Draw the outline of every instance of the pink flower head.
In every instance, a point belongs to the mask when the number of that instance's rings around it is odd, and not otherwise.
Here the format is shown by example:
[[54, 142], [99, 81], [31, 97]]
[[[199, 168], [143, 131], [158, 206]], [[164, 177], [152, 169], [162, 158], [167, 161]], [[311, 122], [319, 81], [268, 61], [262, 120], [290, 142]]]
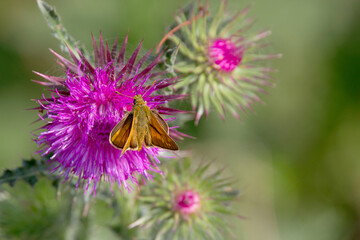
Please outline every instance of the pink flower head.
[[[151, 52], [146, 53], [143, 57], [136, 62], [137, 56], [141, 47], [141, 43], [126, 63], [125, 59], [126, 37], [120, 51], [117, 53], [117, 41], [113, 46], [111, 52], [106, 43], [106, 49], [101, 36], [99, 47], [93, 38], [94, 52], [94, 66], [89, 62], [79, 50], [77, 53], [79, 57], [69, 50], [73, 61], [68, 60], [54, 52], [60, 63], [66, 71], [66, 77], [62, 78], [35, 73], [47, 80], [47, 82], [37, 82], [46, 86], [50, 86], [51, 97], [44, 97], [38, 100], [40, 105], [37, 109], [47, 112], [44, 116], [39, 115], [47, 124], [41, 128], [45, 131], [38, 135], [36, 141], [41, 148], [41, 155], [51, 155], [50, 160], [52, 164], [52, 172], [58, 171], [67, 179], [74, 177], [78, 178], [77, 187], [81, 183], [86, 185], [85, 190], [91, 185], [94, 193], [98, 184], [102, 179], [110, 182], [112, 187], [114, 182], [128, 190], [132, 189], [127, 180], [130, 179], [132, 183], [137, 183], [136, 175], [140, 175], [144, 179], [148, 180], [152, 178], [150, 171], [159, 172], [155, 163], [159, 163], [158, 156], [160, 150], [155, 148], [148, 149], [144, 148], [140, 151], [127, 151], [121, 157], [121, 151], [110, 145], [109, 140], [110, 131], [122, 118], [126, 111], [131, 111], [133, 99], [116, 93], [118, 92], [131, 97], [137, 94], [141, 94], [149, 107], [157, 109], [160, 114], [171, 115], [181, 111], [164, 106], [168, 101], [183, 98], [183, 95], [163, 95], [157, 94], [157, 90], [162, 89], [175, 83], [177, 79], [161, 79], [162, 73], [151, 73], [161, 59], [159, 54], [148, 66], [143, 66]], [[171, 129], [169, 134], [178, 139], [182, 138], [184, 134]], [[165, 120], [170, 120], [174, 117]]]
[[236, 118], [241, 119], [240, 112], [245, 113], [252, 112], [254, 104], [262, 102], [260, 95], [266, 92], [266, 88], [276, 86], [270, 73], [275, 71], [262, 61], [281, 57], [281, 54], [263, 54], [263, 48], [269, 45], [263, 40], [272, 33], [268, 30], [263, 30], [259, 32], [251, 32], [252, 18], [246, 18], [249, 7], [230, 16], [226, 9], [228, 1], [220, 0], [217, 13], [212, 13], [209, 9], [209, 5], [201, 1], [181, 10], [175, 18], [177, 26], [170, 31], [163, 39], [167, 39], [168, 48], [179, 46], [176, 60], [171, 67], [175, 73], [181, 75], [181, 81], [172, 87], [180, 92], [190, 94], [191, 104], [195, 113], [195, 124], [198, 124], [202, 116], [207, 116], [211, 111], [216, 110], [221, 118], [225, 119], [226, 113], [230, 113]]
[[210, 61], [213, 61], [214, 65], [219, 68], [219, 70], [226, 72], [231, 72], [240, 64], [243, 57], [244, 51], [241, 45], [237, 46], [232, 42], [231, 38], [219, 38], [212, 41], [212, 42], [208, 49], [208, 53], [210, 58]]
[[191, 190], [187, 190], [182, 192], [181, 192], [176, 196], [173, 208], [176, 211], [180, 212], [183, 217], [185, 217], [190, 214], [196, 213], [199, 210], [200, 206], [200, 198], [198, 193]]
[[192, 158], [186, 158], [179, 161], [174, 161], [169, 163], [167, 170], [163, 175], [157, 174], [147, 188], [142, 188], [138, 197], [139, 204], [146, 206], [148, 210], [137, 220], [129, 225], [129, 229], [140, 225], [146, 237], [153, 239], [183, 239], [185, 235], [183, 230], [186, 229], [187, 239], [222, 239], [232, 232], [232, 226], [226, 222], [227, 217], [236, 215], [237, 210], [233, 209], [232, 204], [238, 197], [239, 191], [232, 189], [233, 180], [223, 178], [223, 170], [210, 171], [212, 164], [201, 164], [194, 168], [191, 164], [195, 162]]

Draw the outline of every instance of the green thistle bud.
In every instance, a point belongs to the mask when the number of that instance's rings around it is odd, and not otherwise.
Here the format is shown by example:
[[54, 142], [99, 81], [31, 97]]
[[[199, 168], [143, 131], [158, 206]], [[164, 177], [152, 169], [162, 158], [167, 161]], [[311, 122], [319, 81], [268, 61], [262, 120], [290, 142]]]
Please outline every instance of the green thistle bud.
[[270, 31], [264, 31], [257, 33], [248, 33], [253, 21], [245, 18], [249, 8], [237, 13], [233, 16], [225, 15], [226, 1], [222, 0], [216, 15], [212, 16], [206, 6], [191, 5], [185, 9], [180, 11], [179, 15], [175, 17], [178, 26], [169, 32], [164, 38], [170, 46], [179, 45], [179, 53], [177, 59], [172, 67], [176, 74], [182, 76], [181, 81], [173, 87], [177, 89], [181, 89], [184, 93], [190, 94], [192, 107], [196, 114], [196, 125], [204, 113], [207, 116], [211, 107], [215, 107], [221, 118], [225, 117], [225, 110], [230, 111], [235, 117], [239, 118], [239, 110], [246, 112], [251, 109], [251, 105], [256, 102], [261, 102], [258, 94], [264, 92], [263, 86], [274, 86], [268, 73], [274, 71], [270, 68], [261, 66], [258, 62], [264, 60], [281, 57], [281, 54], [269, 55], [258, 54], [258, 50], [266, 46], [261, 40], [270, 35]]
[[229, 226], [225, 221], [224, 216], [229, 215], [234, 215], [235, 210], [231, 209], [231, 204], [237, 197], [240, 192], [232, 190], [231, 185], [232, 181], [221, 177], [223, 171], [217, 170], [214, 172], [209, 171], [210, 164], [205, 165], [201, 165], [194, 170], [191, 169], [191, 160], [188, 158], [181, 161], [177, 161], [167, 168], [163, 178], [159, 177], [155, 178], [153, 183], [140, 191], [139, 202], [142, 205], [147, 206], [143, 216], [133, 223], [129, 227], [141, 226], [142, 232], [153, 239], [224, 239], [224, 233], [232, 234]]

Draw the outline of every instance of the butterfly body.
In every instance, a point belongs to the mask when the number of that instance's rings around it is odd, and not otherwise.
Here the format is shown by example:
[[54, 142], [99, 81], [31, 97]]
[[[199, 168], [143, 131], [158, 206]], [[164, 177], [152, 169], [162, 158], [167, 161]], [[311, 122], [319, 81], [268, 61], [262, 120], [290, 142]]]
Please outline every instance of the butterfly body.
[[178, 150], [178, 147], [174, 141], [169, 137], [169, 128], [167, 124], [158, 113], [156, 110], [151, 110], [146, 104], [141, 95], [134, 95], [134, 105], [132, 111], [126, 113], [122, 119], [113, 129], [110, 134], [109, 139], [110, 143], [115, 147], [122, 150], [122, 154], [128, 149], [140, 151], [144, 144], [146, 148], [152, 147], [157, 147], [170, 150]]

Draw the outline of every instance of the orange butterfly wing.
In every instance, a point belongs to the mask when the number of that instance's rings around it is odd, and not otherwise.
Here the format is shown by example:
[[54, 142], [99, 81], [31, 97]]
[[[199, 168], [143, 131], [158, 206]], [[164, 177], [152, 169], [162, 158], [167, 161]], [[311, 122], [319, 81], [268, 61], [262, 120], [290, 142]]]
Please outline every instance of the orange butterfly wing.
[[[149, 146], [150, 147], [153, 146], [165, 149], [172, 150], [178, 150], [178, 146], [177, 145], [174, 141], [168, 134], [168, 126], [158, 113], [155, 112], [155, 115], [152, 110], [151, 112], [150, 110], [150, 118], [149, 127], [150, 141], [145, 140], [145, 144]], [[162, 125], [166, 125], [166, 126], [165, 130]], [[149, 145], [151, 141], [151, 145], [152, 146]]]
[[113, 129], [110, 134], [109, 139], [110, 144], [119, 149], [123, 149], [122, 155], [128, 147], [129, 147], [133, 149], [137, 148], [137, 143], [135, 147], [134, 142], [135, 141], [131, 141], [132, 139], [134, 124], [133, 125], [134, 120], [134, 116], [132, 112], [129, 113], [126, 113], [124, 117], [122, 119]]

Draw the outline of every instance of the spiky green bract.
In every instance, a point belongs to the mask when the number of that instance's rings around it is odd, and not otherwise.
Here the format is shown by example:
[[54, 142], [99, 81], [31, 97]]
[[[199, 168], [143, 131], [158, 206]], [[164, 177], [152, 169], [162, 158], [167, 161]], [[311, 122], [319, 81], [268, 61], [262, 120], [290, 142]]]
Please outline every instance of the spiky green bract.
[[[222, 177], [222, 170], [210, 171], [210, 164], [204, 165], [203, 164], [194, 169], [191, 166], [191, 158], [186, 159], [172, 162], [162, 177], [158, 175], [150, 185], [145, 187], [140, 191], [139, 204], [147, 206], [148, 210], [146, 214], [133, 223], [130, 227], [140, 226], [145, 234], [149, 234], [147, 239], [155, 239], [159, 240], [166, 239], [214, 239], [219, 240], [224, 238], [227, 232], [231, 234], [231, 228], [226, 222], [224, 218], [227, 215], [234, 215], [236, 211], [231, 208], [231, 204], [238, 196], [239, 192], [231, 189], [232, 179]], [[185, 211], [183, 205], [179, 205], [179, 200], [178, 196], [183, 193], [192, 193]], [[189, 204], [194, 204], [190, 210]]]
[[221, 0], [216, 15], [210, 13], [206, 6], [201, 6], [194, 4], [182, 10], [175, 18], [180, 30], [168, 36], [168, 48], [179, 45], [179, 53], [174, 68], [176, 74], [182, 76], [182, 81], [175, 85], [174, 89], [179, 89], [191, 95], [191, 104], [196, 113], [196, 125], [203, 114], [207, 115], [211, 108], [215, 107], [221, 118], [225, 117], [225, 110], [230, 111], [235, 117], [239, 118], [239, 110], [246, 112], [250, 110], [253, 103], [261, 101], [258, 94], [264, 91], [263, 86], [274, 86], [268, 73], [274, 71], [270, 68], [265, 67], [258, 63], [264, 60], [280, 57], [280, 54], [266, 55], [259, 53], [259, 50], [267, 45], [259, 41], [270, 35], [270, 31], [263, 31], [255, 33], [248, 32], [252, 24], [252, 19], [246, 17], [249, 8], [230, 16], [225, 13], [226, 0]]

